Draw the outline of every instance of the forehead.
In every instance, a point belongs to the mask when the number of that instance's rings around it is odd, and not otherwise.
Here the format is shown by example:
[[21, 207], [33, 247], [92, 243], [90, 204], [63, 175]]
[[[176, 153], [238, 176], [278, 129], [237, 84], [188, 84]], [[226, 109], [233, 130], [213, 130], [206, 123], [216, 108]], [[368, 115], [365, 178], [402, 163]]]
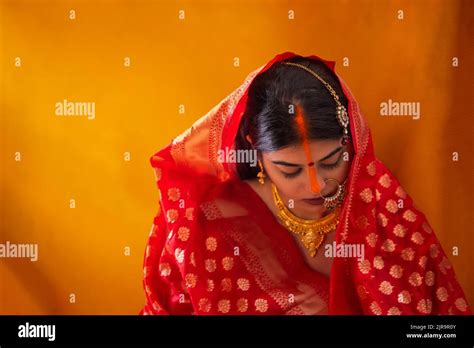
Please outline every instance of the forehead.
[[[266, 152], [267, 157], [271, 160], [283, 160], [294, 163], [298, 161], [303, 163], [306, 162], [306, 157], [304, 149], [303, 144], [299, 144], [297, 145], [292, 145], [276, 151], [270, 152]], [[313, 140], [309, 142], [311, 153], [314, 161], [318, 161], [320, 159], [324, 157], [339, 146], [340, 146], [340, 141], [338, 138], [333, 140]]]

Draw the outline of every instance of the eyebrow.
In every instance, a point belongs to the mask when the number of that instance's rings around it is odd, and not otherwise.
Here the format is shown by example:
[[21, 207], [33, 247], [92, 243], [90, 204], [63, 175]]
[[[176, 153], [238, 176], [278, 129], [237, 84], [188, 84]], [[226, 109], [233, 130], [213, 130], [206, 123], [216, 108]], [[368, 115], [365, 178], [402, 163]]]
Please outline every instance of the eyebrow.
[[[328, 154], [319, 160], [318, 162], [321, 162], [329, 158], [338, 152], [342, 149], [342, 146], [339, 146]], [[291, 163], [283, 161], [273, 161], [271, 162], [278, 165], [282, 165], [292, 167], [299, 167], [303, 165]]]

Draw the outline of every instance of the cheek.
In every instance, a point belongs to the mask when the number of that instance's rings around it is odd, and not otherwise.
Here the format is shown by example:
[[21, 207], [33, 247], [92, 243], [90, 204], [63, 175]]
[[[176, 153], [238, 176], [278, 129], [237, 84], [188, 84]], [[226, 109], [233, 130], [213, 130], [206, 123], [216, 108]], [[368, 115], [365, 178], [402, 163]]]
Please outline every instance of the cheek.
[[345, 180], [349, 173], [351, 167], [352, 161], [353, 160], [348, 160], [350, 161], [344, 161], [341, 166], [337, 169], [337, 173], [335, 173], [337, 177], [338, 181], [342, 183]]

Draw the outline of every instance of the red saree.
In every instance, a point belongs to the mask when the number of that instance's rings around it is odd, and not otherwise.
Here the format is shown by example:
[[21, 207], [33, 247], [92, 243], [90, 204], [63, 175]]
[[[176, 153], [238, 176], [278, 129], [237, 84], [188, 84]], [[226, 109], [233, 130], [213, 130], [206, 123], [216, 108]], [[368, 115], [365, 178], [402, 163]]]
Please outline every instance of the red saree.
[[[140, 314], [356, 314], [382, 315], [413, 314], [467, 314], [471, 313], [451, 265], [424, 215], [418, 210], [392, 173], [374, 155], [370, 131], [356, 101], [343, 80], [339, 78], [349, 102], [349, 114], [355, 155], [352, 160], [347, 189], [336, 234], [336, 243], [364, 244], [365, 258], [334, 258], [329, 279], [309, 267], [289, 232], [282, 227], [265, 204], [249, 185], [238, 178], [234, 164], [218, 162], [218, 149], [234, 148], [234, 140], [245, 108], [248, 87], [256, 75], [266, 70], [276, 62], [295, 56], [287, 51], [248, 75], [243, 84], [170, 144], [150, 158], [160, 192], [160, 208], [154, 220], [144, 258], [144, 287], [147, 301]], [[310, 56], [323, 62], [334, 71], [335, 63]]]

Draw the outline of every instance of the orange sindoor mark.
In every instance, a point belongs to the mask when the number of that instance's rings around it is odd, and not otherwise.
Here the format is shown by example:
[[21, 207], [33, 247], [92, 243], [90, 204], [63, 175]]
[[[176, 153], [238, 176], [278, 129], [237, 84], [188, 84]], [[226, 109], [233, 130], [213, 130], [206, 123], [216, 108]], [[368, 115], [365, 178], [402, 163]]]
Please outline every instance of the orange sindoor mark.
[[300, 106], [296, 104], [296, 115], [295, 119], [303, 144], [304, 151], [308, 162], [308, 168], [311, 190], [317, 193], [321, 190], [320, 189], [317, 179], [317, 173], [315, 165], [312, 160], [312, 156], [308, 138], [308, 133], [304, 117], [303, 116], [303, 112]]

